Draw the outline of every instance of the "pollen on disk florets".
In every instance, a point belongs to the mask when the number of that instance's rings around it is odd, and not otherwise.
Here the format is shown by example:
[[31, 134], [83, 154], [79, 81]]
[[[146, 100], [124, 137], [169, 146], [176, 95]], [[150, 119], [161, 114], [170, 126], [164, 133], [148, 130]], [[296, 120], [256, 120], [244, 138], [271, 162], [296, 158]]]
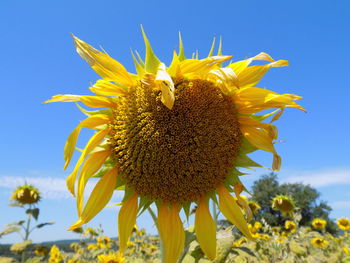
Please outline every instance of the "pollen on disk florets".
[[197, 79], [175, 83], [175, 104], [171, 110], [162, 104], [160, 91], [153, 90], [152, 87], [142, 84], [133, 89], [125, 96], [120, 99], [120, 107], [114, 111], [114, 119], [111, 143], [113, 144], [115, 154], [118, 161], [119, 170], [127, 185], [133, 189], [140, 195], [146, 196], [152, 200], [160, 200], [170, 202], [180, 202], [194, 201], [215, 188], [224, 181], [233, 165], [239, 151], [241, 135], [237, 118], [237, 114], [232, 99], [222, 93], [212, 82]]

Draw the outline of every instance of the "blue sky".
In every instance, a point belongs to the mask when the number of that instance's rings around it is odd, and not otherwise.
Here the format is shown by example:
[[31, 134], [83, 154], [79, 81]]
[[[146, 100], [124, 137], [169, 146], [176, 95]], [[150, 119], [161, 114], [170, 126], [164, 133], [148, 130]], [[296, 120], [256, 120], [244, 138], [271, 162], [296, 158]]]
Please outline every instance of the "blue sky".
[[[76, 54], [70, 32], [96, 47], [102, 46], [113, 57], [125, 65], [129, 71], [134, 71], [130, 51], [130, 47], [144, 53], [144, 48], [139, 25], [143, 24], [157, 56], [169, 64], [174, 49], [178, 47], [178, 30], [182, 32], [187, 56], [198, 49], [200, 57], [207, 56], [213, 36], [223, 36], [224, 54], [233, 55], [236, 60], [247, 58], [263, 51], [278, 59], [290, 60], [290, 67], [272, 69], [258, 86], [282, 93], [293, 93], [305, 97], [299, 102], [308, 110], [307, 114], [289, 108], [278, 122], [280, 139], [284, 141], [276, 147], [283, 158], [283, 165], [280, 174], [281, 181], [288, 182], [302, 181], [316, 187], [322, 194], [321, 198], [333, 206], [332, 217], [350, 216], [350, 167], [349, 160], [350, 152], [348, 110], [350, 91], [348, 86], [350, 37], [349, 32], [350, 20], [348, 14], [350, 3], [346, 1], [282, 1], [184, 1], [180, 0], [175, 2], [151, 1], [31, 1], [4, 0], [0, 2], [1, 61], [0, 65], [2, 100], [2, 150], [0, 154], [0, 227], [11, 221], [19, 220], [22, 210], [7, 206], [8, 198], [13, 188], [26, 180], [35, 184], [43, 191], [44, 198], [40, 205], [42, 221], [57, 221], [55, 225], [33, 235], [33, 241], [51, 240], [75, 237], [65, 230], [76, 219], [74, 199], [69, 196], [64, 186], [64, 179], [70, 173], [63, 171], [63, 148], [67, 135], [84, 117], [72, 103], [42, 104], [45, 100], [56, 94], [89, 94], [87, 87], [100, 77]], [[117, 207], [106, 209], [89, 224], [95, 226], [102, 223], [107, 235], [116, 236]], [[149, 216], [145, 215], [137, 221], [151, 232], [155, 231]], [[260, 153], [254, 156], [261, 164], [270, 165], [271, 155]], [[243, 179], [248, 186], [265, 171], [259, 170]], [[20, 239], [13, 235], [0, 239], [1, 243], [13, 242]], [[84, 145], [89, 132], [78, 141], [80, 146]], [[118, 202], [122, 193], [114, 195], [113, 201]]]

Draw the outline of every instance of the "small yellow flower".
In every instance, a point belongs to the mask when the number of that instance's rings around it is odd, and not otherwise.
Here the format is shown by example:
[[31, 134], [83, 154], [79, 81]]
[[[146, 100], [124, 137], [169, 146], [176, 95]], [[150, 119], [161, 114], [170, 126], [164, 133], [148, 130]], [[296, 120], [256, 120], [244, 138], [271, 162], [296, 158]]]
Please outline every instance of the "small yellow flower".
[[248, 204], [253, 214], [256, 214], [261, 208], [261, 206], [256, 202], [252, 201], [248, 201]]
[[312, 227], [315, 229], [320, 230], [324, 230], [326, 228], [327, 222], [326, 220], [318, 218], [315, 218], [312, 222]]
[[337, 224], [339, 228], [345, 231], [349, 231], [350, 229], [350, 220], [347, 218], [341, 218], [337, 220]]
[[241, 238], [233, 243], [232, 247], [241, 247], [243, 244], [248, 242], [247, 238], [245, 237], [241, 237]]
[[135, 243], [131, 241], [128, 241], [127, 243], [127, 247], [130, 248], [135, 246]]
[[295, 207], [295, 205], [293, 200], [291, 197], [283, 195], [280, 195], [273, 198], [272, 203], [272, 208], [281, 212], [283, 216], [290, 217], [294, 216], [293, 215], [293, 211]]
[[12, 194], [10, 198], [10, 200], [12, 200], [16, 202], [21, 205], [32, 204], [34, 204], [40, 201], [41, 198], [39, 190], [36, 188], [34, 186], [25, 184], [25, 185], [17, 187]]
[[98, 246], [95, 244], [88, 244], [87, 248], [89, 251], [93, 251], [98, 250]]
[[342, 249], [345, 254], [349, 256], [350, 256], [350, 251], [347, 247], [343, 247]]
[[98, 257], [98, 261], [101, 263], [123, 263], [125, 262], [125, 258], [123, 257], [121, 253], [117, 252], [118, 253], [110, 252], [109, 254], [105, 255], [99, 255]]
[[153, 245], [151, 244], [150, 243], [149, 248], [151, 252], [152, 253], [156, 251], [157, 249], [158, 248]]
[[102, 249], [106, 249], [111, 248], [111, 239], [109, 237], [105, 236], [101, 237], [98, 237], [97, 240], [97, 246]]
[[296, 231], [296, 229], [297, 227], [295, 222], [288, 220], [286, 221], [285, 222], [285, 229], [289, 231], [291, 233], [295, 233]]
[[37, 256], [47, 256], [49, 252], [48, 248], [45, 246], [37, 245], [34, 252]]
[[261, 240], [268, 241], [272, 238], [267, 234], [260, 234], [258, 238]]
[[325, 239], [317, 237], [313, 238], [311, 241], [312, 245], [318, 248], [323, 248], [327, 247], [328, 243], [329, 242], [325, 240]]
[[290, 233], [285, 231], [283, 231], [280, 233], [280, 237], [285, 238], [287, 238], [288, 237]]
[[254, 224], [254, 228], [258, 230], [260, 230], [262, 227], [262, 223], [258, 221], [257, 220]]
[[50, 257], [48, 262], [51, 263], [60, 263], [64, 261], [63, 256], [60, 251], [56, 245], [53, 245], [51, 248], [50, 253]]

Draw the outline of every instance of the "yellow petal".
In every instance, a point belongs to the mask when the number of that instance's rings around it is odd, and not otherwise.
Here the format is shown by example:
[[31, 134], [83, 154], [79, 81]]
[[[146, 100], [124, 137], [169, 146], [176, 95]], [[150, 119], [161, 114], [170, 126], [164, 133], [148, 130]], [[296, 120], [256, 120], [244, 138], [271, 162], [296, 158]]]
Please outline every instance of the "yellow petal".
[[230, 68], [218, 68], [220, 69], [215, 69], [210, 71], [208, 74], [207, 79], [212, 82], [216, 83], [217, 86], [221, 88], [222, 91], [226, 94], [231, 94], [233, 90], [237, 88], [238, 86], [238, 82], [237, 76], [234, 71]]
[[102, 130], [96, 133], [91, 137], [83, 151], [79, 158], [73, 171], [67, 178], [66, 182], [69, 190], [74, 196], [75, 194], [75, 189], [74, 191], [75, 185], [76, 177], [80, 167], [86, 157], [95, 147], [99, 145], [102, 140], [107, 136], [110, 131], [110, 129], [105, 129], [107, 130]]
[[117, 108], [118, 104], [111, 98], [99, 96], [93, 96], [77, 95], [67, 94], [63, 95], [59, 94], [52, 97], [52, 99], [46, 101], [43, 103], [56, 102], [74, 102], [79, 101], [86, 105], [86, 106], [94, 108], [99, 108], [103, 107], [108, 108]]
[[187, 74], [200, 75], [208, 73], [212, 69], [219, 64], [232, 58], [232, 56], [213, 56], [201, 60], [195, 59], [187, 59], [183, 61], [180, 62], [180, 67], [182, 74]]
[[288, 61], [284, 60], [281, 60], [273, 62], [265, 65], [257, 65], [248, 67], [242, 72], [238, 75], [239, 86], [241, 87], [248, 86], [253, 86], [257, 84], [267, 72], [270, 68], [275, 67], [279, 67], [288, 66]]
[[98, 213], [105, 207], [111, 198], [116, 184], [117, 176], [117, 168], [115, 167], [104, 175], [98, 182], [94, 188], [81, 214], [79, 220], [75, 224], [71, 226], [69, 230], [77, 228], [84, 224], [88, 223]]
[[279, 94], [266, 89], [264, 89], [253, 87], [239, 88], [232, 96], [234, 100], [237, 107], [238, 112], [242, 114], [250, 114], [258, 112], [264, 110], [274, 108], [281, 108], [288, 107], [297, 108], [301, 110], [305, 111], [305, 109], [293, 101], [301, 99], [301, 97], [291, 94]]
[[273, 144], [272, 139], [269, 134], [266, 130], [264, 130], [249, 126], [240, 126], [240, 129], [242, 133], [249, 142], [258, 148], [272, 153], [276, 153], [276, 151]]
[[91, 87], [90, 88], [91, 91], [98, 95], [115, 96], [122, 96], [127, 94], [127, 91], [117, 85], [105, 80], [101, 79], [100, 79]]
[[227, 66], [228, 67], [230, 68], [238, 75], [244, 71], [254, 60], [260, 60], [274, 62], [274, 59], [273, 59], [267, 54], [263, 52], [262, 52], [257, 55], [253, 57], [240, 61], [238, 61]]
[[122, 252], [126, 249], [128, 240], [132, 232], [132, 230], [136, 222], [136, 219], [138, 207], [138, 197], [135, 193], [132, 197], [125, 201], [123, 203], [118, 215], [118, 222], [119, 244], [119, 250]]
[[109, 116], [102, 114], [97, 114], [92, 116], [91, 116], [80, 122], [80, 123], [72, 132], [69, 136], [66, 142], [64, 150], [64, 157], [65, 163], [64, 168], [65, 170], [68, 166], [74, 152], [76, 144], [81, 128], [87, 128], [92, 129], [98, 126], [109, 123], [111, 120]]
[[203, 197], [198, 204], [196, 211], [195, 218], [195, 228], [196, 236], [202, 250], [205, 254], [210, 260], [214, 260], [216, 256], [216, 227], [215, 223], [210, 214], [208, 206], [208, 202]]
[[107, 80], [112, 81], [116, 81], [114, 82], [120, 83], [128, 87], [132, 86], [134, 84], [132, 78], [122, 64], [110, 57], [110, 56], [95, 49], [91, 46], [74, 36], [73, 37], [77, 52], [83, 59], [87, 61], [92, 68], [102, 77]]
[[81, 215], [84, 199], [84, 192], [86, 184], [89, 178], [98, 170], [99, 170], [109, 156], [111, 155], [112, 151], [110, 150], [106, 150], [102, 151], [99, 151], [91, 154], [86, 160], [82, 167], [82, 168], [78, 182], [77, 204], [78, 217], [79, 216]]
[[161, 63], [159, 67], [155, 78], [155, 82], [156, 84], [158, 89], [161, 90], [161, 101], [168, 109], [172, 109], [175, 99], [174, 93], [175, 91], [174, 84], [170, 76], [167, 72], [164, 63]]
[[177, 205], [173, 204], [170, 209], [164, 202], [158, 212], [158, 225], [159, 233], [163, 243], [164, 247], [163, 260], [162, 262], [169, 263], [176, 263], [180, 256], [184, 248], [185, 235], [182, 222], [179, 216], [179, 210]]
[[248, 117], [243, 116], [239, 116], [238, 119], [239, 123], [243, 126], [248, 126], [263, 129], [267, 131], [271, 139], [273, 140], [277, 139], [278, 135], [278, 131], [276, 126], [271, 124], [258, 121]]
[[230, 194], [226, 187], [222, 185], [217, 188], [217, 190], [219, 197], [219, 208], [220, 210], [227, 219], [233, 224], [249, 239], [254, 240], [254, 239], [251, 234], [247, 225], [247, 223], [241, 210], [237, 204], [235, 200]]

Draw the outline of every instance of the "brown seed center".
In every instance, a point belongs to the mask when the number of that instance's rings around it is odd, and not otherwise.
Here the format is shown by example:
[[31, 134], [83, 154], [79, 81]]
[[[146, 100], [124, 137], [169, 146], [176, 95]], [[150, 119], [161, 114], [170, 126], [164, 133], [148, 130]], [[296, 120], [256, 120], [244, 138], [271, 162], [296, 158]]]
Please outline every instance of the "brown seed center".
[[176, 84], [174, 107], [170, 110], [161, 103], [160, 91], [154, 91], [150, 87], [142, 85], [132, 90], [125, 97], [121, 98], [121, 105], [114, 113], [114, 120], [112, 141], [120, 168], [120, 172], [129, 187], [133, 188], [139, 195], [145, 196], [152, 200], [181, 203], [195, 201], [202, 196], [213, 190], [224, 181], [229, 171], [233, 166], [240, 147], [240, 133], [237, 115], [232, 99], [221, 92], [213, 83], [203, 80], [190, 80]]

